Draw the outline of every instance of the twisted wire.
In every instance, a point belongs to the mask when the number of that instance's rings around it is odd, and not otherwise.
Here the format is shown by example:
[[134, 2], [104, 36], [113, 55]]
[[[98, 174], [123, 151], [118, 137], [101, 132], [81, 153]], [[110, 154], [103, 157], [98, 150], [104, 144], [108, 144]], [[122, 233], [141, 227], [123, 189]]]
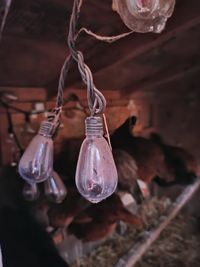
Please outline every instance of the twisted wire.
[[[71, 60], [72, 62], [72, 57], [71, 52], [70, 54], [65, 60], [61, 69], [59, 80], [58, 89], [57, 97], [56, 102], [56, 106], [55, 110], [60, 110], [60, 112], [62, 111], [62, 107], [64, 103], [64, 97], [65, 81], [70, 68]], [[78, 14], [80, 11], [81, 6], [82, 4], [82, 0], [81, 0], [79, 4], [77, 12], [77, 16], [75, 18], [73, 15], [73, 20], [78, 20]], [[71, 37], [74, 38], [74, 42], [75, 42], [78, 36], [73, 35], [75, 36]], [[72, 32], [75, 32], [75, 24], [73, 23], [74, 25], [73, 27], [74, 31]], [[72, 17], [71, 15], [71, 19], [72, 21]]]
[[68, 44], [72, 58], [77, 62], [79, 71], [81, 75], [83, 82], [86, 84], [87, 88], [87, 93], [88, 105], [92, 116], [93, 115], [103, 113], [106, 107], [106, 102], [105, 98], [102, 93], [98, 90], [94, 84], [93, 80], [93, 76], [91, 71], [84, 61], [84, 57], [82, 53], [76, 49], [76, 39], [78, 35], [76, 33], [77, 24], [80, 12], [80, 9], [82, 2], [81, 0], [74, 0], [73, 10], [72, 13], [70, 23], [69, 33], [68, 38]]
[[78, 35], [82, 33], [83, 32], [84, 32], [89, 35], [93, 37], [97, 40], [108, 43], [112, 43], [117, 41], [125, 37], [130, 35], [131, 34], [135, 32], [132, 30], [118, 35], [112, 36], [104, 36], [97, 34], [90, 30], [84, 27], [79, 30]]
[[65, 80], [70, 68], [70, 65], [72, 58], [70, 54], [65, 60], [63, 65], [61, 71], [59, 79], [58, 91], [57, 95], [56, 104], [56, 109], [62, 108], [62, 107], [64, 103], [64, 92], [65, 84]]
[[70, 51], [70, 55], [66, 59], [61, 70], [59, 81], [58, 92], [57, 97], [56, 110], [62, 110], [63, 102], [63, 98], [64, 100], [63, 94], [65, 85], [65, 81], [68, 71], [69, 73], [70, 64], [73, 58], [77, 63], [79, 72], [80, 72], [83, 81], [87, 87], [87, 96], [89, 109], [92, 115], [98, 114], [104, 112], [106, 107], [106, 100], [102, 93], [97, 89], [94, 83], [92, 73], [90, 69], [86, 64], [84, 60], [84, 57], [82, 53], [76, 49], [76, 41], [78, 37], [81, 32], [85, 32], [90, 35], [94, 37], [98, 40], [111, 43], [116, 41], [132, 33], [132, 31], [115, 36], [100, 36], [85, 28], [81, 28], [77, 33], [77, 25], [80, 13], [80, 10], [84, 0], [74, 0], [73, 8], [70, 20], [70, 24], [68, 38], [68, 46]]

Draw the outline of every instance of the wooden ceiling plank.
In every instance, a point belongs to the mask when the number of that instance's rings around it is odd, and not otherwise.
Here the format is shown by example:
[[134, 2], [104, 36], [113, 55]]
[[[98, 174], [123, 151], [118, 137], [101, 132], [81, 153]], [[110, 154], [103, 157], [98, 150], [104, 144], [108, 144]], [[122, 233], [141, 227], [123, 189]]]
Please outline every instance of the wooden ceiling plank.
[[[137, 57], [155, 48], [160, 46], [172, 38], [187, 31], [192, 28], [200, 24], [200, 14], [198, 10], [199, 3], [195, 0], [191, 1], [185, 1], [184, 5], [178, 10], [178, 14], [174, 13], [173, 21], [169, 21], [167, 27], [166, 31], [159, 35], [151, 34], [138, 34], [128, 37], [113, 44], [106, 48], [105, 53], [102, 53], [98, 60], [100, 62], [96, 62], [96, 72], [94, 69], [95, 77], [100, 77], [102, 73], [110, 71], [113, 68], [119, 68], [123, 64], [124, 64], [131, 59], [132, 60]], [[102, 61], [104, 61], [107, 66], [103, 67], [98, 70], [98, 64], [103, 66]], [[90, 61], [89, 64], [94, 65], [92, 61]], [[114, 56], [111, 58], [112, 53]], [[108, 61], [110, 64], [108, 65]]]
[[152, 79], [152, 82], [147, 82], [141, 85], [141, 87], [131, 87], [125, 89], [124, 92], [141, 91], [149, 91], [153, 89], [154, 90], [161, 87], [161, 86], [163, 87], [172, 82], [177, 81], [177, 82], [181, 80], [181, 79], [185, 79], [192, 75], [200, 73], [200, 65], [196, 65], [196, 66], [190, 68], [184, 71], [183, 70], [179, 71], [178, 71], [172, 75], [172, 73], [170, 73], [167, 75], [163, 76], [163, 79]]

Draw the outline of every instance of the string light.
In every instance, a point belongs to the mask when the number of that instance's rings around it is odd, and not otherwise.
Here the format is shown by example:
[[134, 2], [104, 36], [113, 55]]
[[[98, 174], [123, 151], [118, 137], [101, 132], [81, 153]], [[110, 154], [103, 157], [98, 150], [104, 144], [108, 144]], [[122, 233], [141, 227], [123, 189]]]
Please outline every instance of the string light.
[[175, 4], [175, 0], [123, 0], [125, 1], [117, 0], [113, 0], [113, 10], [117, 11], [123, 21], [127, 27], [136, 32], [153, 32], [160, 33], [165, 27], [168, 18], [172, 15], [174, 8]]
[[86, 132], [86, 138], [81, 147], [76, 172], [76, 186], [82, 196], [93, 203], [97, 203], [110, 196], [116, 189], [118, 177], [117, 176], [117, 172], [111, 150], [106, 140], [103, 136], [103, 121], [101, 115], [105, 111], [106, 105], [106, 101], [104, 97], [94, 84], [92, 74], [89, 68], [85, 63], [83, 54], [76, 49], [76, 26], [80, 10], [81, 1], [75, 0], [71, 19], [68, 40], [68, 45], [73, 59], [77, 62], [79, 71], [83, 81], [87, 87], [87, 94], [88, 104], [90, 112], [90, 116], [86, 118], [85, 122]]
[[45, 193], [55, 201], [60, 202], [62, 197], [58, 198], [59, 189], [63, 198], [66, 195], [61, 184], [61, 180], [53, 170], [53, 137], [58, 126], [64, 102], [63, 94], [64, 96], [65, 81], [72, 59], [76, 62], [83, 81], [87, 88], [87, 97], [90, 114], [90, 116], [85, 119], [86, 137], [81, 147], [76, 172], [76, 184], [80, 194], [90, 201], [96, 203], [108, 197], [115, 191], [117, 184], [117, 172], [110, 146], [104, 136], [102, 114], [105, 122], [105, 117], [104, 113], [106, 106], [106, 101], [102, 93], [96, 87], [93, 81], [93, 77], [89, 67], [85, 63], [83, 54], [76, 49], [76, 41], [80, 33], [83, 31], [99, 40], [107, 42], [113, 42], [128, 35], [134, 31], [145, 32], [152, 31], [159, 32], [164, 28], [167, 18], [172, 14], [175, 2], [175, 0], [170, 0], [166, 1], [162, 0], [129, 0], [123, 1], [117, 0], [113, 0], [113, 7], [120, 15], [125, 24], [132, 30], [130, 32], [110, 37], [104, 36], [100, 36], [87, 29], [82, 28], [77, 32], [77, 24], [83, 0], [74, 0], [73, 9], [71, 17], [68, 38], [68, 45], [70, 53], [64, 62], [61, 72], [59, 82], [56, 106], [53, 112], [49, 114], [48, 119], [41, 124], [38, 134], [31, 142], [21, 159], [19, 165], [19, 172], [23, 179], [32, 185], [45, 181]]
[[117, 172], [113, 158], [112, 153], [107, 141], [103, 136], [103, 122], [101, 117], [91, 116], [86, 119], [86, 138], [82, 144], [79, 156], [76, 173], [76, 184], [79, 191], [81, 195], [93, 203], [97, 203], [111, 195], [115, 190], [117, 186]]
[[52, 138], [58, 126], [60, 113], [60, 109], [56, 112], [52, 112], [49, 116], [47, 121], [42, 122], [38, 133], [33, 139], [25, 151], [19, 163], [18, 170], [21, 177], [29, 183], [39, 183], [44, 181], [49, 178], [53, 171], [53, 142]]
[[36, 183], [28, 184], [30, 183], [25, 183], [24, 188], [23, 186], [22, 194], [25, 200], [30, 201], [34, 201], [38, 199], [40, 195], [39, 188], [38, 190], [38, 185]]
[[67, 194], [67, 190], [62, 180], [59, 176], [54, 170], [52, 174], [44, 183], [44, 192], [47, 198], [51, 201], [55, 203], [61, 203], [65, 198]]

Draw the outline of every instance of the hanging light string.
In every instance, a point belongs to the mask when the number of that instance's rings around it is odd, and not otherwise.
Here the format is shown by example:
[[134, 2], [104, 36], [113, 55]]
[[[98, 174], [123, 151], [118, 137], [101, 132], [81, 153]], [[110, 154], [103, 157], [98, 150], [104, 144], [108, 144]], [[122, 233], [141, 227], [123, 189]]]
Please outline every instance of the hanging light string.
[[63, 103], [63, 94], [65, 87], [65, 83], [66, 77], [69, 71], [71, 61], [74, 60], [77, 62], [79, 71], [81, 75], [83, 81], [87, 87], [87, 93], [88, 105], [92, 116], [103, 113], [106, 107], [106, 101], [103, 95], [96, 87], [93, 80], [93, 76], [89, 67], [85, 64], [84, 59], [82, 52], [76, 49], [76, 41], [80, 34], [80, 33], [84, 32], [98, 40], [105, 42], [112, 43], [133, 33], [133, 31], [128, 32], [114, 36], [102, 36], [95, 33], [83, 27], [77, 32], [77, 25], [83, 0], [74, 0], [74, 3], [70, 23], [68, 38], [68, 46], [70, 51], [70, 55], [66, 59], [61, 70], [59, 81], [58, 91], [56, 105], [56, 110], [61, 110]]
[[[101, 92], [97, 89], [93, 81], [93, 76], [89, 67], [84, 63], [84, 57], [82, 53], [76, 49], [76, 41], [81, 32], [84, 32], [94, 37], [99, 40], [111, 43], [132, 33], [132, 31], [122, 34], [115, 36], [107, 37], [109, 36], [100, 36], [85, 28], [81, 28], [77, 33], [77, 25], [82, 4], [83, 4], [83, 0], [74, 0], [73, 10], [71, 15], [69, 32], [68, 37], [68, 44], [70, 51], [70, 55], [67, 56], [62, 67], [59, 80], [57, 98], [55, 107], [52, 111], [48, 113], [48, 120], [54, 123], [55, 127], [55, 131], [58, 126], [61, 113], [63, 108], [64, 102], [64, 97], [65, 81], [70, 68], [70, 66], [72, 59], [77, 62], [79, 71], [81, 75], [83, 81], [87, 87], [87, 96], [89, 109], [92, 116], [103, 113], [106, 107], [106, 102], [105, 98]], [[0, 39], [5, 25], [6, 18], [8, 14], [12, 0], [5, 0], [5, 8], [3, 18], [0, 27]], [[14, 107], [10, 105], [10, 108], [19, 112], [23, 113], [27, 116], [38, 113], [42, 113], [41, 111], [30, 113]], [[106, 126], [107, 136], [109, 140], [109, 134]], [[104, 116], [104, 123], [106, 127], [105, 115]], [[7, 108], [9, 106], [6, 102]], [[2, 100], [0, 103], [2, 104]]]
[[[68, 37], [68, 46], [70, 51], [70, 55], [66, 59], [61, 70], [59, 81], [58, 92], [57, 96], [56, 109], [62, 110], [64, 90], [65, 88], [65, 80], [69, 70], [72, 59], [77, 62], [79, 71], [81, 75], [83, 81], [87, 87], [87, 96], [88, 104], [91, 116], [95, 116], [95, 115], [104, 113], [106, 106], [106, 100], [104, 96], [96, 87], [93, 80], [93, 76], [91, 71], [84, 61], [84, 57], [81, 51], [77, 50], [76, 45], [76, 41], [81, 32], [85, 32], [90, 35], [94, 37], [98, 40], [111, 43], [125, 37], [133, 32], [133, 31], [119, 35], [110, 37], [106, 36], [100, 36], [85, 28], [81, 28], [77, 33], [77, 26], [81, 8], [83, 1], [81, 0], [74, 0], [73, 8], [72, 13], [70, 20], [69, 32]], [[105, 114], [103, 114], [104, 123], [106, 131], [106, 135], [111, 149], [112, 149], [110, 141], [109, 133], [106, 120]]]
[[[26, 111], [17, 107], [16, 107], [2, 99], [1, 98], [3, 95], [2, 96], [0, 95], [0, 106], [2, 106], [5, 110], [7, 116], [8, 122], [8, 134], [13, 136], [13, 141], [14, 141], [21, 155], [23, 154], [24, 150], [22, 146], [15, 130], [15, 127], [12, 118], [12, 111], [22, 114], [25, 116], [25, 120], [26, 122], [29, 120], [31, 115], [40, 114], [44, 113], [47, 111]], [[75, 107], [67, 107], [63, 109], [65, 110], [78, 110], [82, 111], [85, 115], [88, 115], [87, 111], [79, 99], [75, 94], [71, 94], [64, 102], [64, 104], [75, 101], [77, 101], [78, 106], [77, 104]], [[51, 114], [50, 111], [49, 114]]]
[[[65, 84], [65, 80], [70, 67], [71, 60], [74, 59], [78, 64], [78, 68], [80, 73], [82, 77], [83, 82], [87, 85], [87, 95], [89, 108], [92, 115], [94, 115], [104, 111], [106, 105], [106, 101], [103, 95], [98, 91], [94, 85], [93, 80], [92, 74], [88, 66], [84, 62], [84, 58], [82, 53], [76, 49], [75, 45], [78, 35], [76, 31], [78, 19], [79, 18], [80, 10], [82, 4], [82, 0], [74, 1], [73, 9], [71, 17], [68, 38], [68, 44], [70, 51], [70, 55], [66, 59], [61, 70], [61, 74], [60, 74], [58, 90], [56, 107], [57, 111], [62, 109]], [[97, 104], [100, 107], [97, 111]]]
[[[61, 113], [63, 108], [64, 102], [64, 97], [65, 81], [70, 68], [70, 65], [73, 59], [77, 62], [79, 71], [81, 75], [83, 81], [87, 87], [87, 96], [89, 109], [92, 116], [103, 113], [106, 107], [106, 101], [103, 95], [96, 87], [93, 80], [93, 76], [89, 67], [85, 64], [84, 59], [82, 52], [78, 51], [75, 45], [77, 39], [81, 32], [84, 32], [92, 36], [98, 40], [106, 42], [111, 43], [120, 39], [132, 33], [132, 31], [122, 34], [115, 36], [103, 36], [96, 34], [89, 30], [83, 27], [77, 33], [77, 25], [82, 4], [83, 4], [83, 0], [75, 0], [74, 2], [73, 9], [70, 21], [70, 25], [68, 37], [68, 44], [70, 51], [70, 55], [67, 56], [62, 67], [59, 80], [57, 97], [56, 102], [56, 106], [52, 111], [48, 113], [48, 120], [55, 123], [55, 128], [59, 125], [59, 121]], [[12, 0], [5, 0], [5, 8], [3, 18], [0, 27], [0, 40], [2, 34], [5, 23], [10, 7]], [[26, 115], [36, 114], [43, 113], [43, 111], [33, 112], [27, 112], [17, 108], [10, 106], [10, 108]]]
[[[65, 82], [67, 75], [69, 71], [71, 62], [73, 57], [72, 58], [72, 53], [70, 53], [65, 60], [63, 65], [61, 69], [59, 80], [57, 97], [56, 104], [56, 109], [62, 109], [63, 104], [64, 100], [64, 96]], [[79, 0], [79, 4], [78, 4], [76, 12], [75, 13], [73, 8], [73, 13], [71, 17], [71, 21], [73, 20], [74, 22], [70, 22], [75, 25], [78, 19], [83, 0]], [[74, 39], [73, 41], [75, 44], [75, 42], [78, 37], [79, 36], [72, 35]], [[74, 27], [74, 31], [72, 31], [72, 33], [75, 32], [76, 28], [75, 30], [76, 27]], [[69, 30], [68, 38], [69, 40], [69, 35], [71, 34]]]

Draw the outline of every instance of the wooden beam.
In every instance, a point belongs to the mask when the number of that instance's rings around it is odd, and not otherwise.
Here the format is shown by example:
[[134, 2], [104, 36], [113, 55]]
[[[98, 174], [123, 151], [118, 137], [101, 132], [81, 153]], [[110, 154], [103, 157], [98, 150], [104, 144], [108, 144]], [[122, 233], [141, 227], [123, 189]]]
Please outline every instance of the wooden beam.
[[[200, 14], [199, 12], [200, 2], [196, 0], [192, 0], [190, 1], [186, 0], [182, 0], [177, 8], [174, 13], [172, 17], [167, 24], [166, 30], [160, 35], [154, 34], [134, 34], [121, 40], [116, 43], [110, 45], [110, 47], [105, 49], [105, 53], [101, 53], [101, 56], [94, 60], [89, 62], [89, 66], [94, 66], [93, 72], [96, 80], [100, 79], [105, 73], [111, 73], [113, 68], [119, 68], [128, 61], [140, 56], [141, 55], [151, 50], [160, 46], [164, 43], [177, 36], [200, 24]], [[97, 66], [101, 66], [100, 70]]]
[[145, 232], [143, 237], [142, 240], [137, 243], [128, 251], [126, 255], [122, 256], [122, 257], [115, 266], [116, 267], [133, 267], [141, 258], [150, 247], [159, 237], [162, 232], [168, 225], [176, 216], [184, 206], [198, 190], [200, 186], [200, 179], [198, 178], [196, 182], [194, 184], [187, 187], [170, 207], [166, 213], [162, 216], [160, 218], [156, 226], [154, 227], [149, 231]]
[[[200, 7], [200, 2], [197, 0], [193, 0], [189, 1], [185, 0], [180, 0], [182, 1], [177, 1], [177, 5], [175, 11], [173, 15], [169, 20], [167, 24], [166, 28], [162, 34], [158, 34], [148, 33], [144, 34], [138, 33], [133, 34], [112, 44], [103, 44], [98, 42], [94, 47], [96, 48], [95, 54], [90, 54], [90, 51], [84, 51], [84, 54], [88, 61], [86, 61], [91, 68], [94, 75], [94, 80], [97, 86], [101, 86], [105, 87], [106, 82], [101, 82], [107, 79], [113, 79], [113, 73], [116, 73], [116, 70], [122, 69], [129, 62], [134, 61], [134, 59], [156, 48], [162, 47], [162, 45], [168, 42], [174, 38], [190, 30], [194, 27], [197, 27], [200, 23], [200, 15], [198, 11]], [[77, 72], [73, 70], [73, 74], [72, 72], [68, 80], [69, 87], [70, 86], [80, 87], [80, 76]]]
[[174, 73], [174, 70], [170, 71], [167, 73], [165, 73], [165, 72], [159, 75], [154, 76], [149, 80], [144, 83], [139, 83], [138, 85], [134, 85], [126, 87], [124, 91], [126, 93], [124, 94], [130, 93], [136, 91], [145, 91], [153, 89], [153, 90], [162, 87], [175, 81], [179, 81], [179, 80], [188, 78], [188, 76], [194, 75], [200, 73], [200, 65], [196, 65], [198, 66], [194, 66], [186, 70], [181, 70]]

